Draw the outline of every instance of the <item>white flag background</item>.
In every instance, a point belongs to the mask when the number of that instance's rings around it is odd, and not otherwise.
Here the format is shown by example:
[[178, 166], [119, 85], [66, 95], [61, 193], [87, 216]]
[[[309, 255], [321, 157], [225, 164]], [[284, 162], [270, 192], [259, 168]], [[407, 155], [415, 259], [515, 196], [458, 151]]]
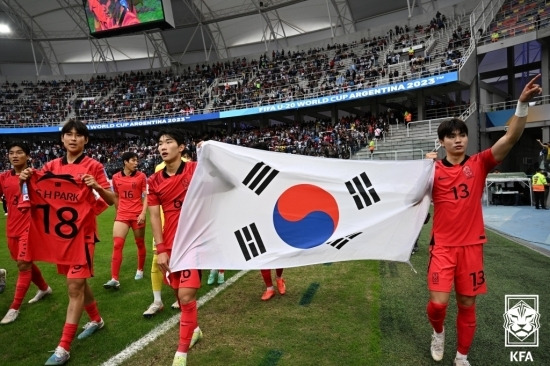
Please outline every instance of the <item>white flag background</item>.
[[434, 163], [430, 160], [398, 161], [369, 161], [328, 159], [272, 152], [209, 141], [203, 144], [196, 171], [188, 190], [182, 209], [171, 256], [170, 265], [172, 271], [187, 269], [259, 269], [282, 268], [348, 260], [375, 259], [408, 262], [412, 248], [424, 222], [430, 203], [430, 192]]

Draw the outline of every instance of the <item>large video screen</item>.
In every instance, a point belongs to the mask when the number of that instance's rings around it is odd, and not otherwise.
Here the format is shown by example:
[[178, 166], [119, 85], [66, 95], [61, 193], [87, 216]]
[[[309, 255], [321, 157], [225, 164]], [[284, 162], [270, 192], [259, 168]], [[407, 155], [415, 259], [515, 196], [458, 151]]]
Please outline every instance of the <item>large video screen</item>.
[[99, 38], [157, 28], [165, 29], [174, 27], [173, 17], [170, 0], [83, 0], [88, 26], [92, 36]]

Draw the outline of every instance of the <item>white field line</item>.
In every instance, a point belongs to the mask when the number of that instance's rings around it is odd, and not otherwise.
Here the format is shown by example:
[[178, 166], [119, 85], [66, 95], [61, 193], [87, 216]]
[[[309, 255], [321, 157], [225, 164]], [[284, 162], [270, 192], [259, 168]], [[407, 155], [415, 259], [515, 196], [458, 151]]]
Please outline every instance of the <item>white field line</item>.
[[[180, 312], [165, 321], [154, 328], [140, 339], [131, 344], [125, 349], [102, 364], [102, 366], [118, 366], [143, 349], [149, 344], [179, 323], [180, 317]], [[199, 308], [217, 295], [229, 286], [234, 283], [248, 271], [240, 271], [231, 277], [223, 284], [214, 288], [206, 294], [197, 300], [197, 307]]]

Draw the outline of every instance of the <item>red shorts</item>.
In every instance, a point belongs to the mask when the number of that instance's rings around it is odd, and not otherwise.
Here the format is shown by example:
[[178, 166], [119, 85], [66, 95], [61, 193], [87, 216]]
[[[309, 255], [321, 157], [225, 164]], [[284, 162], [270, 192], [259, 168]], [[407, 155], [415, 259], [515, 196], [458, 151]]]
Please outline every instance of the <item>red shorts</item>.
[[24, 235], [16, 237], [8, 237], [8, 247], [10, 254], [11, 258], [15, 261], [20, 260], [30, 262], [30, 254], [27, 249], [28, 241], [28, 235]]
[[170, 273], [168, 277], [165, 277], [165, 279], [170, 286], [174, 289], [183, 288], [192, 288], [199, 289], [201, 286], [201, 271], [195, 269], [193, 270], [184, 270]]
[[470, 245], [464, 246], [452, 246], [450, 247], [437, 245], [430, 245], [430, 256], [427, 279], [429, 291], [451, 292], [454, 283], [456, 293], [467, 296], [473, 296], [486, 293], [487, 289], [483, 263], [483, 244]]
[[87, 243], [87, 251], [88, 263], [83, 265], [57, 265], [57, 269], [58, 273], [64, 275], [68, 278], [73, 278], [77, 279], [82, 278], [89, 278], [93, 277], [93, 260], [95, 247], [95, 243]]
[[138, 224], [137, 219], [129, 220], [123, 220], [115, 219], [115, 221], [121, 222], [125, 224], [134, 230], [145, 228], [145, 222]]

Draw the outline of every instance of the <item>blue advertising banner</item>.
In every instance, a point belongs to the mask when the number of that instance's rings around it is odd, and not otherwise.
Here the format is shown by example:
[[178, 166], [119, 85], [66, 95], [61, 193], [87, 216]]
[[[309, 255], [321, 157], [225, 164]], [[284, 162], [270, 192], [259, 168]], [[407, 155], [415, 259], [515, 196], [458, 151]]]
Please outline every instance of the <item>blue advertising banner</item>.
[[[238, 117], [257, 114], [277, 112], [288, 110], [346, 102], [360, 99], [402, 92], [454, 82], [458, 81], [458, 72], [454, 71], [447, 73], [403, 82], [399, 83], [327, 96], [263, 106], [202, 114], [197, 114], [186, 116], [177, 116], [166, 118], [160, 118], [135, 121], [126, 121], [107, 123], [88, 124], [89, 131], [155, 126], [176, 123], [188, 123]], [[0, 134], [54, 133], [61, 131], [61, 126], [55, 126], [53, 127], [4, 128], [0, 128]]]
[[453, 71], [442, 75], [432, 76], [394, 84], [381, 86], [339, 94], [309, 99], [276, 104], [257, 107], [220, 112], [220, 118], [226, 118], [263, 113], [276, 112], [323, 105], [350, 101], [358, 99], [408, 91], [426, 87], [435, 86], [457, 81], [458, 79], [458, 71]]

